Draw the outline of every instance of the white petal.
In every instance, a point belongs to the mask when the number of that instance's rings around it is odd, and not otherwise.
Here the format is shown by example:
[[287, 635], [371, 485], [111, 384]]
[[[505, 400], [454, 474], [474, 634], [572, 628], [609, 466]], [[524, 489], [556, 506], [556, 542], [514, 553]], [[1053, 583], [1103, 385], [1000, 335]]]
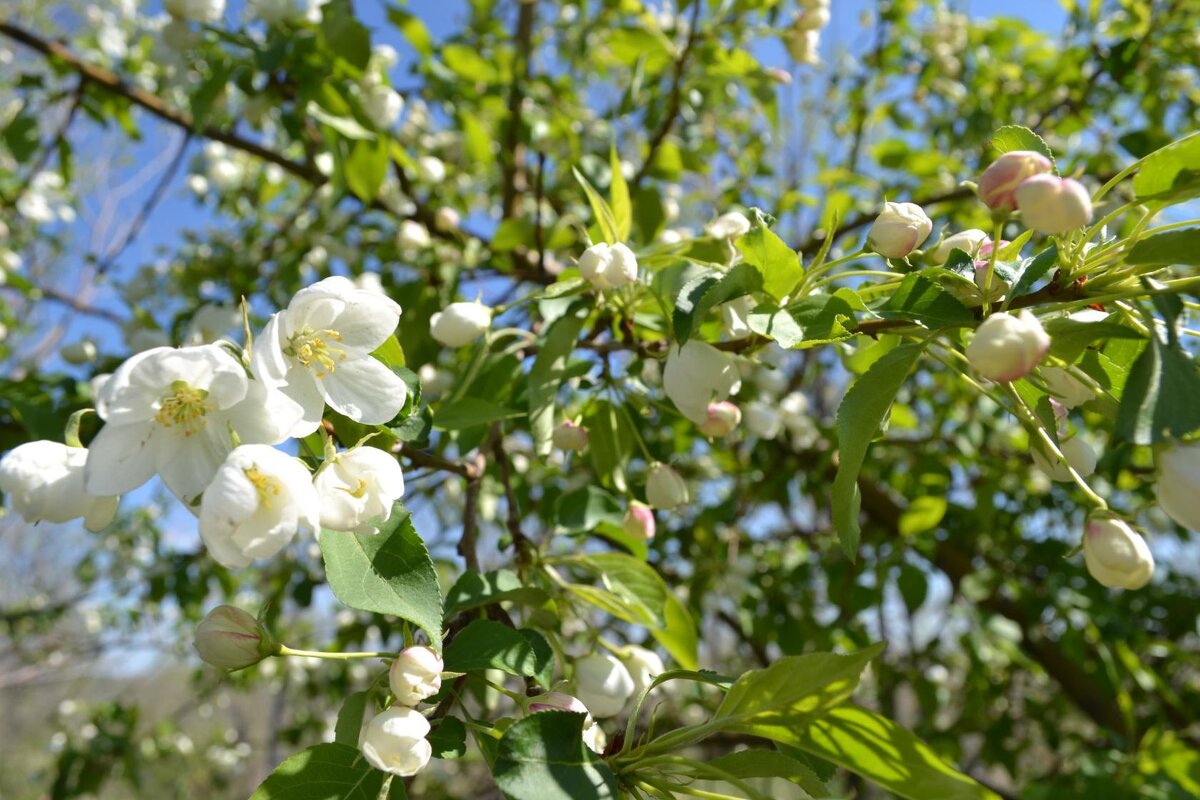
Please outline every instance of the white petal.
[[86, 529], [93, 532], [100, 532], [114, 521], [119, 505], [119, 497], [102, 497], [94, 500], [84, 516], [84, 521]]
[[252, 380], [245, 400], [229, 411], [229, 421], [244, 443], [278, 444], [293, 435], [292, 430], [305, 420], [305, 408], [281, 389], [268, 388], [262, 381]]
[[381, 424], [390, 421], [403, 406], [407, 396], [407, 385], [388, 368], [374, 358], [366, 357], [347, 360], [338, 364], [336, 370], [317, 380], [317, 387], [330, 407], [350, 418], [368, 425]]
[[[320, 425], [325, 410], [325, 398], [318, 387], [318, 380], [304, 367], [298, 365], [289, 370], [282, 392], [298, 404], [302, 413], [287, 434], [294, 438], [301, 438], [315, 432]], [[343, 365], [338, 365], [340, 371]]]
[[254, 342], [252, 350], [252, 367], [255, 377], [269, 386], [276, 387], [283, 385], [291, 363], [282, 351], [283, 343], [280, 327], [280, 312], [272, 315]]
[[156, 423], [121, 425], [107, 423], [90, 444], [85, 469], [85, 488], [88, 493], [95, 496], [114, 496], [123, 494], [142, 485], [152, 477], [158, 466], [158, 440], [162, 438], [156, 431], [160, 428]]
[[216, 425], [208, 425], [192, 437], [182, 440], [175, 438], [174, 447], [162, 448], [160, 454], [159, 473], [167, 487], [186, 505], [191, 505], [200, 494], [204, 492], [232, 447], [227, 431]]
[[400, 306], [388, 297], [369, 291], [357, 289], [347, 299], [347, 305], [330, 326], [342, 336], [342, 346], [362, 349], [369, 352], [380, 346], [395, 332], [401, 312]]

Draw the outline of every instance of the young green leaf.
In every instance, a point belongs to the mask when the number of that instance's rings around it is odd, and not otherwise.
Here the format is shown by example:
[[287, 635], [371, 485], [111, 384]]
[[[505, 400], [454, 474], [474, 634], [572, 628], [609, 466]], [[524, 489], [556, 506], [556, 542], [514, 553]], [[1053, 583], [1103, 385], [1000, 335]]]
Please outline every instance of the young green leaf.
[[577, 181], [583, 189], [595, 216], [595, 223], [598, 227], [605, 243], [614, 244], [623, 240], [618, 235], [618, 227], [612, 210], [610, 206], [578, 169], [573, 168], [573, 173]]
[[1000, 128], [994, 133], [990, 141], [993, 148], [1001, 154], [1008, 152], [1021, 150], [1038, 152], [1054, 163], [1054, 156], [1046, 141], [1028, 128], [1017, 125], [1008, 125]]
[[746, 262], [757, 269], [762, 275], [763, 289], [777, 300], [784, 298], [795, 288], [804, 274], [799, 255], [786, 244], [779, 236], [769, 229], [762, 213], [755, 209], [753, 215], [754, 227], [734, 243]]
[[673, 321], [676, 340], [682, 345], [689, 339], [711, 309], [719, 305], [763, 289], [762, 274], [755, 268], [747, 264], [739, 264], [725, 272], [714, 272], [703, 275], [687, 283], [679, 293], [673, 314]]
[[497, 668], [512, 675], [537, 678], [542, 685], [549, 688], [553, 666], [553, 651], [541, 635], [531, 630], [516, 630], [500, 623], [481, 619], [473, 622], [457, 634], [445, 649], [444, 660], [446, 670], [463, 673]]
[[588, 749], [583, 740], [583, 731], [586, 719], [585, 714], [562, 711], [541, 711], [516, 722], [506, 731], [501, 739], [492, 769], [495, 782], [508, 800], [616, 800], [621, 796], [615, 776], [606, 763]]
[[[357, 748], [337, 743], [327, 743], [313, 746], [290, 757], [277, 767], [256, 790], [249, 800], [378, 800], [388, 774], [375, 769], [362, 757]], [[400, 787], [398, 792], [388, 794], [389, 800], [404, 798], [403, 781], [393, 781], [391, 785]]]

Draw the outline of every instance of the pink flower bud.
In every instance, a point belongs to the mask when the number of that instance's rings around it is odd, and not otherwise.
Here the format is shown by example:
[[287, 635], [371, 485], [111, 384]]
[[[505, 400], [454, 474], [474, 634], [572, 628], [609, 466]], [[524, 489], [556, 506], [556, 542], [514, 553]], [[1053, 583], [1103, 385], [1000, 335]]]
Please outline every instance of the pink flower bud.
[[966, 350], [966, 357], [973, 368], [988, 379], [1001, 382], [1018, 380], [1035, 368], [1049, 348], [1050, 339], [1035, 316], [1025, 309], [1017, 316], [1004, 313], [992, 314], [979, 326]]
[[742, 414], [739, 408], [728, 400], [715, 403], [710, 403], [707, 408], [707, 417], [704, 423], [699, 426], [699, 430], [706, 436], [714, 438], [724, 437], [733, 432], [741, 421]]
[[648, 506], [637, 501], [633, 501], [626, 513], [623, 523], [623, 530], [631, 536], [640, 539], [650, 540], [654, 538], [656, 531], [656, 524], [652, 509]]
[[275, 645], [265, 628], [254, 616], [233, 606], [223, 605], [212, 610], [196, 628], [194, 636], [194, 646], [203, 661], [211, 665], [228, 670], [239, 670], [253, 665], [274, 653]]
[[1003, 154], [984, 171], [979, 180], [978, 193], [981, 200], [992, 210], [1010, 212], [1017, 208], [1015, 193], [1018, 187], [1026, 180], [1034, 176], [1049, 173], [1054, 169], [1051, 161], [1041, 154], [1033, 151], [1012, 151]]
[[868, 246], [876, 253], [887, 258], [904, 258], [926, 240], [932, 230], [932, 222], [920, 206], [910, 203], [900, 203], [886, 202], [884, 208], [872, 225], [868, 234]]
[[1086, 225], [1092, 220], [1093, 210], [1089, 194], [1084, 186], [1075, 180], [1061, 178], [1047, 173], [1028, 178], [1016, 188], [1015, 195], [1017, 206], [1026, 225], [1035, 230], [1048, 235], [1061, 235]]
[[586, 448], [588, 441], [588, 434], [586, 428], [570, 420], [566, 420], [559, 424], [552, 433], [552, 442], [555, 447], [564, 451], [579, 452]]
[[588, 714], [589, 710], [577, 697], [561, 692], [547, 692], [530, 698], [528, 708], [530, 713], [554, 710]]

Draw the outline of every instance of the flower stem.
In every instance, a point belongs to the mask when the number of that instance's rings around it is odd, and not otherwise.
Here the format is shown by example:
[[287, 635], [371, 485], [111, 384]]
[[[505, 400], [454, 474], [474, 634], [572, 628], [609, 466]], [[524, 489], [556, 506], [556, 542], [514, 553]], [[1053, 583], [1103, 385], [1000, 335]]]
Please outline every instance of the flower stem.
[[394, 658], [396, 654], [392, 652], [347, 652], [343, 653], [294, 649], [282, 644], [278, 644], [274, 655], [279, 656], [309, 657], [333, 660], [347, 660], [377, 658]]

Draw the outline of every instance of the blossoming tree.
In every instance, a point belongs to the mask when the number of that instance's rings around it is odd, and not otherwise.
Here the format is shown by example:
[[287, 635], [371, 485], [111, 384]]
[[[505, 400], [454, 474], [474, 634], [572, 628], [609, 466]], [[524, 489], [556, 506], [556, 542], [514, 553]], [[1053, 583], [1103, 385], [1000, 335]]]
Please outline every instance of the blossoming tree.
[[[871, 45], [835, 37], [859, 24], [824, 0], [650, 3], [477, 2], [435, 10], [334, 0], [166, 0], [161, 6], [15, 2], [1, 12], [0, 189], [6, 372], [1, 404], [6, 532], [51, 559], [85, 537], [73, 579], [0, 608], [5, 636], [37, 645], [71, 622], [76, 589], [105, 597], [112, 631], [150, 623], [193, 668], [191, 691], [248, 704], [262, 684], [278, 699], [267, 748], [227, 775], [201, 777], [124, 703], [95, 710], [88, 735], [62, 736], [31, 796], [250, 796], [255, 800], [497, 796], [518, 800], [899, 796], [911, 800], [1070, 796], [1181, 798], [1200, 795], [1196, 629], [1200, 490], [1200, 383], [1192, 324], [1200, 304], [1200, 144], [1195, 53], [1200, 7], [1147, 0], [1063, 4], [1064, 41], [1014, 19], [965, 17], [941, 3], [886, 0], [863, 6]], [[77, 209], [108, 190], [96, 143], [168, 154], [117, 235], [80, 245]], [[145, 778], [145, 761], [185, 764]], [[298, 665], [301, 677], [278, 682], [280, 663]]]

